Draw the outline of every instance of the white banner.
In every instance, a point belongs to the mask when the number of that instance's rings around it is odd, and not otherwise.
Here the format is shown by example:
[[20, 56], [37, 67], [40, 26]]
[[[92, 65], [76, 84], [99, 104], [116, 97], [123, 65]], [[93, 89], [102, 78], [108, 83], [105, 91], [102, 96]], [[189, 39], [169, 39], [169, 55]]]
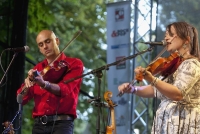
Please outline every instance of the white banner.
[[[107, 46], [108, 44], [107, 51], [107, 63], [109, 64], [121, 59], [130, 55], [130, 5], [130, 1], [125, 1], [121, 2], [113, 3], [107, 5]], [[130, 62], [131, 61], [127, 60], [115, 66], [111, 66], [107, 72], [108, 84], [108, 90], [112, 92], [113, 93], [112, 100], [117, 105], [114, 109], [115, 113], [116, 127], [116, 133], [119, 134], [126, 134], [130, 133], [130, 112], [129, 108], [130, 104], [128, 104], [129, 100], [129, 95], [125, 94], [121, 97], [117, 97], [118, 91], [118, 86], [122, 83], [131, 81], [130, 80], [131, 72]]]

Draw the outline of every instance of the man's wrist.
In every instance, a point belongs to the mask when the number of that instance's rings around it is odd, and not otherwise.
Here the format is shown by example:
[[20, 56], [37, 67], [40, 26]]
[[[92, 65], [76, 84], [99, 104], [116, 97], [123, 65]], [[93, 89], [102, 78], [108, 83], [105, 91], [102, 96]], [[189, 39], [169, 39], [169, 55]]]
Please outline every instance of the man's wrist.
[[40, 87], [44, 89], [49, 89], [51, 85], [49, 81], [44, 81], [44, 85], [42, 86]]

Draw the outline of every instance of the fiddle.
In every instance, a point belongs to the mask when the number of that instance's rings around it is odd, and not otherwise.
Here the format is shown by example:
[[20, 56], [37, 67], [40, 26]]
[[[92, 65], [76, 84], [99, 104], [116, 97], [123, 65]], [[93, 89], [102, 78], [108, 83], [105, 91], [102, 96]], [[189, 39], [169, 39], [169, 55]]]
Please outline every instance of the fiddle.
[[[146, 70], [152, 73], [152, 75], [159, 75], [163, 76], [163, 79], [167, 77], [171, 74], [175, 72], [179, 65], [183, 62], [184, 58], [179, 55], [178, 52], [173, 52], [175, 53], [171, 53], [168, 57], [159, 57], [148, 65], [146, 68]], [[128, 87], [135, 84], [137, 81], [137, 83], [142, 81], [144, 77], [143, 73], [142, 72], [138, 74], [136, 74], [135, 79], [134, 79], [129, 83]], [[117, 96], [121, 97], [124, 93], [120, 92]], [[160, 53], [162, 53], [166, 50], [164, 49], [163, 48], [163, 52]], [[126, 90], [128, 90], [127, 88]]]
[[[15, 134], [13, 126], [14, 125], [10, 123], [12, 122], [6, 121], [3, 123], [1, 124], [3, 125], [5, 130], [4, 131], [8, 134]], [[4, 133], [4, 132], [3, 131], [3, 133]]]
[[[52, 83], [57, 83], [63, 76], [64, 75], [69, 71], [70, 71], [70, 68], [69, 63], [65, 62], [67, 61], [59, 60], [61, 61], [55, 61], [53, 66], [48, 65], [41, 71], [37, 71], [33, 72], [34, 77], [38, 77], [36, 76], [41, 75], [43, 77], [44, 81], [48, 81]], [[29, 89], [25, 87], [27, 86], [23, 86], [22, 88], [22, 92], [21, 90], [20, 94], [24, 95], [24, 93]], [[33, 79], [32, 81], [34, 81]]]
[[116, 134], [116, 130], [115, 119], [114, 107], [116, 106], [112, 101], [110, 98], [112, 97], [112, 92], [108, 91], [107, 90], [104, 94], [104, 98], [108, 104], [110, 109], [111, 115], [111, 122], [110, 126], [107, 126], [106, 129], [106, 134], [114, 134], [112, 133]]
[[[149, 64], [146, 68], [146, 70], [152, 73], [152, 75], [160, 75], [164, 77], [165, 78], [171, 74], [175, 72], [179, 65], [182, 63], [183, 59], [178, 53], [179, 52], [173, 52], [175, 53], [171, 53], [168, 57], [159, 57], [154, 61]], [[143, 74], [141, 73], [139, 74], [137, 74], [135, 78], [136, 78], [137, 81], [142, 81], [143, 77]]]
[[[34, 73], [34, 77], [36, 77], [40, 74], [46, 82], [47, 81], [48, 81], [52, 83], [57, 83], [62, 77], [64, 75], [70, 70], [69, 63], [65, 62], [67, 61], [59, 60], [61, 61], [55, 61], [53, 65], [54, 66], [51, 66], [47, 65], [43, 70], [39, 72], [40, 71], [35, 71]], [[55, 77], [52, 77], [53, 76]]]

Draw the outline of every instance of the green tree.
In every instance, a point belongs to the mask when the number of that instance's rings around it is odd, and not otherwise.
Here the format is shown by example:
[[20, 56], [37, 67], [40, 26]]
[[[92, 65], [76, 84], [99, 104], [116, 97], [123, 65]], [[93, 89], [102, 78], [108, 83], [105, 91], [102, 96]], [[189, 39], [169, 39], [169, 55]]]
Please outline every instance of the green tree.
[[[163, 31], [166, 25], [175, 21], [184, 21], [189, 23], [196, 27], [199, 31], [200, 29], [200, 25], [199, 16], [200, 6], [199, 8], [200, 1], [198, 0], [194, 0], [190, 1], [186, 0], [175, 0], [177, 1], [171, 0], [164, 0], [166, 1], [159, 0], [159, 7], [160, 7], [158, 11], [158, 16], [159, 23], [157, 26]], [[199, 37], [200, 39], [200, 34]]]

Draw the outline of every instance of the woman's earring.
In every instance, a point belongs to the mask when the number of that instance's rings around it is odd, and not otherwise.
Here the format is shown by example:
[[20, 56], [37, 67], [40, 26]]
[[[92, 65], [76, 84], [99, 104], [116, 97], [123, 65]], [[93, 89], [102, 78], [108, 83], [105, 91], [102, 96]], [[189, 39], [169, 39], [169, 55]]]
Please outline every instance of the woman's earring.
[[184, 43], [183, 48], [186, 49], [187, 45], [185, 44]]

